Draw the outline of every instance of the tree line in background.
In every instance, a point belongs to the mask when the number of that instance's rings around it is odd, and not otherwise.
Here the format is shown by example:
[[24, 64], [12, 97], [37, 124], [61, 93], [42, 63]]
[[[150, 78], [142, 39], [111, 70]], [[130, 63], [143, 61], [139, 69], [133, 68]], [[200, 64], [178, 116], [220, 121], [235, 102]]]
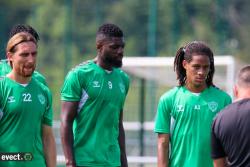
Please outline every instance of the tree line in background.
[[1, 58], [5, 57], [5, 48], [10, 28], [17, 23], [24, 23], [29, 24], [38, 31], [41, 39], [39, 42], [38, 67], [41, 72], [45, 75], [54, 96], [54, 105], [56, 111], [60, 109], [59, 96], [59, 89], [68, 70], [83, 61], [95, 57], [96, 53], [95, 48], [95, 34], [98, 27], [105, 22], [111, 22], [120, 26], [124, 31], [126, 43], [125, 56], [173, 56], [178, 48], [189, 41], [198, 40], [206, 41], [213, 50], [216, 55], [230, 54], [242, 60], [249, 62], [248, 54], [250, 50], [248, 46], [250, 42], [250, 1], [244, 0], [137, 0], [52, 0], [0, 0], [0, 18], [1, 22], [0, 27], [0, 48]]

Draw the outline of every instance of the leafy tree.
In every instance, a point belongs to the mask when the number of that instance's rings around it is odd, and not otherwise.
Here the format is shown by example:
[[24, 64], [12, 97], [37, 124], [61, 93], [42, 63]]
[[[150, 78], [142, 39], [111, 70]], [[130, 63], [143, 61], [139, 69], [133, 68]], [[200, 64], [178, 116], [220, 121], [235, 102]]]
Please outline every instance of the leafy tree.
[[[125, 0], [121, 1], [113, 0], [94, 0], [90, 1], [76, 0], [52, 0], [0, 0], [0, 39], [1, 45], [0, 52], [2, 59], [5, 54], [5, 45], [7, 41], [10, 28], [15, 24], [20, 23], [27, 23], [34, 27], [39, 32], [41, 39], [39, 42], [38, 69], [46, 76], [54, 97], [54, 107], [55, 111], [60, 111], [60, 88], [68, 70], [81, 62], [95, 57], [96, 53], [95, 44], [95, 34], [97, 29], [102, 23], [111, 22], [119, 25], [124, 31], [126, 43], [125, 56], [146, 56], [148, 53], [148, 38], [150, 10], [150, 0]], [[162, 0], [157, 0], [158, 4], [157, 8], [156, 41], [157, 56], [173, 56], [178, 48], [190, 41], [195, 40], [204, 40], [211, 46], [215, 54], [232, 54], [248, 63], [249, 61], [248, 55], [249, 51], [250, 35], [249, 36], [250, 24], [249, 16], [250, 1], [244, 0], [174, 0], [170, 1]]]

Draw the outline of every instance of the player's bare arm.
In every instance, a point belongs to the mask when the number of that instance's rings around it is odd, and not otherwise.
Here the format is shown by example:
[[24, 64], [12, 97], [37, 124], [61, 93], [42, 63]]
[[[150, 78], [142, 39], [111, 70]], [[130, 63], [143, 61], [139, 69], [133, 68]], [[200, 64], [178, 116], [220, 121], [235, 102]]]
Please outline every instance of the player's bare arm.
[[52, 127], [47, 125], [43, 125], [42, 132], [43, 130], [43, 136], [42, 134], [43, 140], [43, 144], [45, 156], [46, 164], [47, 167], [56, 167], [56, 146], [54, 137]]
[[123, 111], [121, 111], [119, 122], [119, 141], [121, 156], [121, 167], [128, 167], [127, 160], [126, 151], [125, 147], [126, 149], [125, 142], [125, 133], [123, 125]]
[[226, 158], [224, 157], [222, 158], [221, 158], [213, 160], [214, 167], [227, 167]]
[[169, 134], [163, 134], [159, 133], [158, 136], [158, 167], [168, 167], [168, 166], [169, 158], [168, 160], [169, 154]]
[[62, 144], [66, 162], [66, 166], [69, 167], [74, 167], [76, 166], [74, 157], [73, 148], [73, 132], [72, 128], [74, 119], [76, 116], [77, 112], [78, 102], [70, 102], [62, 101], [62, 105], [61, 120], [61, 128], [60, 126], [61, 140]]

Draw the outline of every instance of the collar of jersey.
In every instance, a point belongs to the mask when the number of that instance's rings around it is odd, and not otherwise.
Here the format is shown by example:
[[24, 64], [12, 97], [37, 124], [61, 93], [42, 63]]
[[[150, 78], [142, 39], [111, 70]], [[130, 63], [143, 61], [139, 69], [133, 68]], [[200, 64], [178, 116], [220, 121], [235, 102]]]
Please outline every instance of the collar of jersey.
[[186, 86], [182, 86], [183, 90], [188, 92], [194, 96], [196, 97], [200, 97], [200, 96], [208, 91], [209, 87], [205, 88], [203, 91], [202, 90], [198, 96], [193, 94], [193, 92], [191, 92], [188, 88], [187, 90]]
[[23, 85], [19, 83], [14, 80], [10, 79], [12, 78], [6, 77], [5, 78], [18, 85], [20, 85], [20, 87], [27, 88], [31, 83], [33, 79], [32, 77], [30, 81], [30, 82], [26, 84], [28, 85], [24, 86]]
[[92, 65], [96, 67], [96, 69], [97, 69], [101, 72], [105, 73], [106, 74], [112, 74], [114, 70], [114, 68], [112, 68], [112, 71], [106, 71], [106, 69], [104, 69], [97, 64], [92, 60], [90, 60], [90, 62]]

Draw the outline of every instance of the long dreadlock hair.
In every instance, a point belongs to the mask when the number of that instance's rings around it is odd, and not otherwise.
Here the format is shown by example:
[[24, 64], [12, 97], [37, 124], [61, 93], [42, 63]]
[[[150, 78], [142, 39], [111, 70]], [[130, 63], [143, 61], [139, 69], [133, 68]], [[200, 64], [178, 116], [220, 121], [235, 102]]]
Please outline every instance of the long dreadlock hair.
[[179, 80], [179, 86], [184, 86], [186, 81], [186, 71], [182, 64], [183, 60], [186, 60], [188, 63], [192, 61], [192, 56], [195, 54], [206, 56], [208, 56], [210, 61], [210, 67], [209, 72], [206, 79], [206, 83], [208, 87], [214, 85], [213, 82], [213, 76], [215, 71], [214, 64], [214, 58], [213, 53], [211, 50], [204, 42], [200, 41], [192, 41], [185, 46], [179, 48], [176, 54], [174, 62], [174, 71], [176, 72], [177, 76], [177, 80]]

